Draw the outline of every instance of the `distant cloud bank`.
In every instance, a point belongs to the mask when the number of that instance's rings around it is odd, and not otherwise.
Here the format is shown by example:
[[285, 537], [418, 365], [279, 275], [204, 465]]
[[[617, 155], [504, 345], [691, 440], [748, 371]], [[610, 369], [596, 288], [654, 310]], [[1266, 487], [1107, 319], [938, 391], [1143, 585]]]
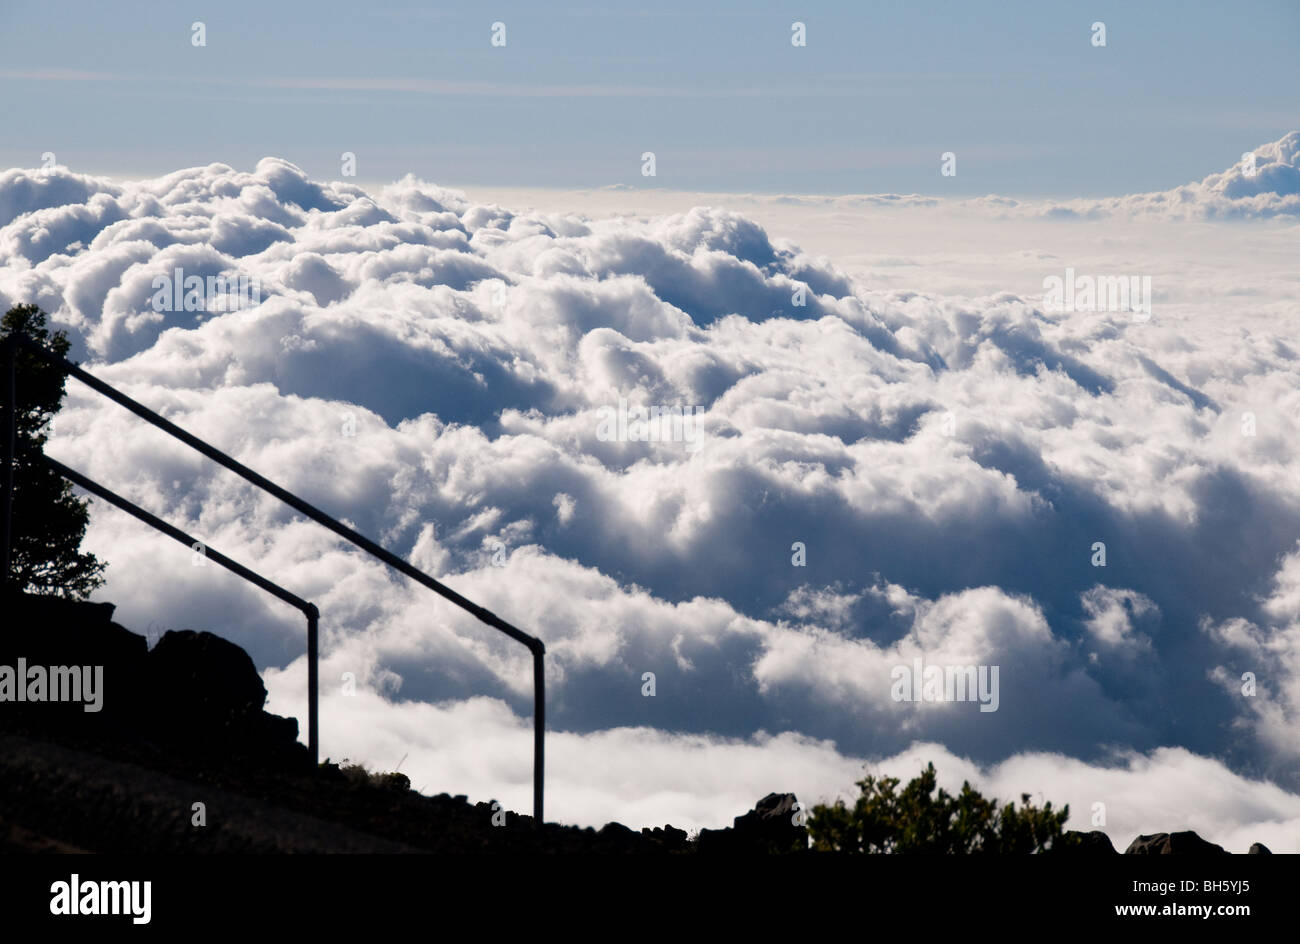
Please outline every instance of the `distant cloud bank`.
[[1300, 216], [1300, 131], [1292, 131], [1277, 141], [1256, 147], [1227, 169], [1171, 190], [1107, 198], [1060, 201], [1019, 200], [995, 195], [959, 200], [914, 194], [872, 194], [837, 196], [778, 196], [766, 198], [778, 204], [851, 208], [933, 208], [943, 206], [958, 207], [995, 216], [1036, 218], [1097, 219], [1116, 217], [1181, 220], [1226, 220]]

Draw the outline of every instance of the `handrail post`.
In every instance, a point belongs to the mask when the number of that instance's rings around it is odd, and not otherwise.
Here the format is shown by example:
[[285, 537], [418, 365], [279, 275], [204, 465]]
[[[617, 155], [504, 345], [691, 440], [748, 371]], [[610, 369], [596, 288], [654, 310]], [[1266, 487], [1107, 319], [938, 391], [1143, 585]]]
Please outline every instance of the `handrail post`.
[[540, 829], [544, 824], [543, 786], [544, 780], [545, 699], [544, 694], [544, 647], [539, 641], [536, 646], [531, 647], [533, 658], [535, 695], [534, 718], [534, 776], [533, 780], [534, 804], [534, 827]]
[[2, 546], [2, 558], [0, 562], [0, 588], [9, 589], [13, 551], [13, 531], [12, 527], [13, 497], [15, 483], [17, 410], [16, 397], [16, 344], [11, 336], [0, 341], [3, 376], [0, 381], [4, 383], [4, 407], [0, 437], [3, 441], [4, 465], [4, 481], [2, 505], [0, 511], [0, 542]]
[[308, 706], [309, 750], [313, 770], [319, 765], [318, 668], [318, 627], [319, 611], [314, 605], [310, 605], [307, 612], [308, 626]]

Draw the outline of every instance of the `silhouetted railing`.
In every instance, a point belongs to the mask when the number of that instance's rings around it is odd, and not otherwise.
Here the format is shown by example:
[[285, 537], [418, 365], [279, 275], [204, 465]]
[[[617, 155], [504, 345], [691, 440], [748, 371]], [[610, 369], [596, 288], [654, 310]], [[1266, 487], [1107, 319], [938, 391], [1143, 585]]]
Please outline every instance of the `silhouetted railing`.
[[319, 610], [315, 605], [304, 600], [155, 516], [96, 482], [49, 457], [42, 457], [48, 465], [68, 480], [123, 510], [159, 531], [192, 548], [201, 547], [204, 558], [212, 560], [302, 611], [308, 622], [308, 711], [309, 751], [313, 768], [319, 763], [318, 684], [318, 632]]
[[[3, 556], [0, 578], [6, 585], [9, 581], [12, 546], [13, 479], [16, 454], [16, 350], [22, 349], [80, 381], [160, 429], [341, 536], [368, 553], [529, 648], [533, 658], [534, 690], [534, 826], [543, 824], [545, 700], [544, 695], [544, 645], [540, 639], [527, 634], [430, 577], [401, 558], [196, 437], [72, 363], [56, 355], [17, 332], [1, 341], [6, 388], [5, 410], [0, 438], [4, 444], [5, 484], [0, 516]], [[48, 460], [64, 475], [106, 498], [140, 517], [149, 514], [126, 502], [70, 469]], [[313, 606], [289, 594], [228, 558], [223, 558], [227, 567], [292, 604]], [[151, 515], [145, 521], [174, 537], [186, 535]], [[310, 701], [315, 705], [317, 685], [309, 679]], [[309, 674], [314, 675], [314, 657], [309, 664]]]

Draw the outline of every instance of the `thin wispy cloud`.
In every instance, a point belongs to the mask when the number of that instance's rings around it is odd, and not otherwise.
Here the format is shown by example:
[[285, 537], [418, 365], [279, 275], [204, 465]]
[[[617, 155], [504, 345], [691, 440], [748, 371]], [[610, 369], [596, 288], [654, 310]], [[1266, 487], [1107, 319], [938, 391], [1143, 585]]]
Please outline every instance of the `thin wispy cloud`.
[[835, 89], [816, 89], [785, 86], [720, 88], [702, 89], [686, 85], [674, 86], [623, 85], [602, 83], [556, 85], [525, 82], [492, 82], [407, 76], [250, 76], [235, 78], [219, 75], [182, 74], [170, 75], [95, 72], [59, 69], [0, 70], [0, 78], [56, 82], [132, 82], [151, 85], [176, 83], [205, 86], [292, 89], [310, 91], [387, 92], [439, 96], [522, 98], [682, 98], [697, 99], [817, 97], [826, 96], [866, 97], [889, 94], [885, 89], [867, 90], [848, 85]]

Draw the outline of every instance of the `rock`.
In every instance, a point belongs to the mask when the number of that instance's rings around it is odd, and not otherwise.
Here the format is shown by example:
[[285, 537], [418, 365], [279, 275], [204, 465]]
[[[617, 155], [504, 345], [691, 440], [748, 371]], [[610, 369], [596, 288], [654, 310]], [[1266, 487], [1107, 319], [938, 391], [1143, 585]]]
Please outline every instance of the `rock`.
[[642, 829], [642, 836], [650, 842], [653, 848], [670, 852], [681, 852], [688, 851], [690, 847], [688, 833], [684, 830], [678, 829], [670, 825], [666, 825], [661, 828], [657, 827], [653, 828], [646, 827]]
[[609, 822], [598, 831], [598, 835], [603, 839], [607, 839], [620, 844], [629, 844], [634, 833], [630, 828], [618, 822]]
[[1222, 847], [1204, 840], [1191, 830], [1173, 833], [1161, 833], [1138, 836], [1126, 850], [1125, 854], [1147, 855], [1155, 854], [1204, 855], [1229, 855]]
[[209, 632], [168, 630], [147, 656], [152, 690], [161, 707], [165, 706], [191, 714], [199, 714], [224, 721], [233, 717], [246, 716], [261, 710], [265, 702], [266, 690], [250, 657], [242, 648]]
[[115, 750], [188, 756], [205, 763], [224, 763], [251, 758], [263, 765], [299, 765], [308, 759], [306, 748], [297, 743], [298, 721], [263, 712], [267, 692], [251, 659], [241, 647], [208, 632], [167, 632], [151, 651], [145, 638], [111, 621], [115, 606], [26, 594], [9, 594], [1, 604], [6, 618], [0, 637], [0, 665], [16, 666], [20, 657], [30, 666], [102, 666], [102, 706], [99, 712], [85, 712], [83, 703], [0, 702], [0, 724]]
[[1119, 855], [1109, 837], [1104, 832], [1097, 830], [1086, 832], [1070, 830], [1063, 834], [1062, 841], [1054, 847], [1051, 851], [1077, 855]]
[[1270, 849], [1269, 849], [1261, 843], [1256, 842], [1251, 845], [1248, 851], [1248, 854], [1272, 854]]
[[796, 795], [772, 793], [761, 799], [753, 810], [735, 818], [733, 828], [721, 830], [701, 830], [699, 838], [699, 851], [703, 853], [750, 854], [801, 852], [808, 851], [806, 827], [795, 824], [798, 803]]
[[20, 657], [30, 666], [83, 666], [102, 667], [102, 692], [99, 712], [85, 712], [85, 699], [80, 703], [0, 703], [0, 721], [15, 720], [38, 727], [62, 728], [74, 733], [98, 734], [115, 726], [134, 727], [145, 705], [144, 684], [147, 640], [111, 621], [114, 604], [82, 602], [29, 594], [9, 594], [0, 605], [5, 614], [4, 628], [0, 633], [0, 664], [16, 668]]
[[229, 759], [250, 758], [264, 764], [295, 766], [308, 762], [307, 749], [298, 743], [298, 721], [263, 712], [267, 692], [250, 657], [242, 648], [210, 632], [167, 631], [147, 655], [148, 683], [154, 704], [152, 733], [185, 752], [220, 753]]
[[[231, 725], [226, 731], [237, 740], [232, 746], [234, 755], [256, 759], [263, 763], [282, 764], [288, 766], [310, 766], [310, 756], [306, 747], [298, 742], [299, 726], [297, 719], [283, 717], [262, 711], [258, 711]], [[389, 785], [397, 788], [397, 782]], [[403, 774], [395, 775], [405, 779]]]

